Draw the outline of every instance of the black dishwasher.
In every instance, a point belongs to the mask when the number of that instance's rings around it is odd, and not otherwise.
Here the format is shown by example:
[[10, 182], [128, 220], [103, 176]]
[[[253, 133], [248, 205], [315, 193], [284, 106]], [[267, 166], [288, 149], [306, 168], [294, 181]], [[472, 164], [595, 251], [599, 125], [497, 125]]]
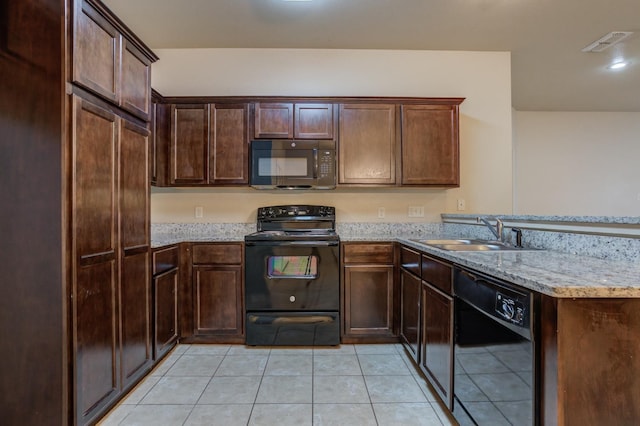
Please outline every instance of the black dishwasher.
[[540, 360], [536, 353], [536, 328], [538, 298], [535, 293], [477, 272], [455, 268], [454, 275], [455, 312], [454, 418], [462, 425], [534, 425], [539, 417], [536, 413], [537, 390], [536, 381], [536, 360]]

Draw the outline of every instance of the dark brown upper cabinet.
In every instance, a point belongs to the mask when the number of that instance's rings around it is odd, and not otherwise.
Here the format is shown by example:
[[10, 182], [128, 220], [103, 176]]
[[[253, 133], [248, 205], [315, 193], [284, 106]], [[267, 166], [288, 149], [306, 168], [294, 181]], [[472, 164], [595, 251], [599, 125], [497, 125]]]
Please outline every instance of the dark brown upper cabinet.
[[294, 112], [292, 103], [256, 103], [254, 112], [255, 116], [255, 138], [264, 138], [287, 139], [293, 138], [293, 120]]
[[101, 3], [81, 0], [74, 2], [75, 11], [72, 38], [73, 60], [71, 81], [144, 120], [148, 120], [150, 113], [150, 64], [158, 58], [142, 45], [136, 37], [118, 24], [110, 13]]
[[[248, 185], [248, 104], [172, 104], [170, 110], [170, 132], [169, 157], [168, 162], [158, 160], [158, 164], [168, 164], [170, 178], [168, 183], [173, 186], [206, 185]], [[161, 120], [160, 112], [156, 111], [156, 120]], [[162, 155], [160, 151], [156, 155]]]
[[339, 114], [339, 184], [373, 184], [392, 185], [396, 183], [396, 106], [392, 104], [341, 104]]
[[209, 183], [216, 185], [230, 185], [234, 184], [243, 185], [248, 185], [248, 104], [216, 104], [210, 106], [209, 156]]
[[151, 96], [150, 75], [150, 63], [144, 56], [130, 41], [123, 39], [121, 74], [121, 93], [120, 106], [133, 114], [146, 120], [150, 118], [150, 100]]
[[431, 186], [452, 187], [459, 186], [459, 105], [464, 99], [456, 98], [431, 99], [425, 98], [422, 103], [403, 103], [395, 104], [375, 103], [365, 104], [361, 103], [341, 104], [339, 116], [339, 185], [361, 185]]
[[301, 104], [295, 103], [294, 126], [294, 138], [299, 139], [333, 139], [334, 135], [333, 126], [333, 104]]
[[209, 104], [179, 104], [171, 106], [171, 133], [169, 162], [170, 178], [170, 184], [174, 185], [187, 184], [206, 184], [208, 177], [208, 150]]
[[333, 105], [329, 103], [256, 103], [254, 107], [254, 137], [260, 139], [333, 139]]
[[428, 185], [459, 186], [459, 148], [458, 125], [458, 105], [403, 105], [401, 110], [402, 120], [402, 163], [401, 170], [402, 176], [401, 185]]
[[216, 97], [180, 99], [159, 97], [152, 111], [154, 136], [153, 145], [156, 149], [152, 182], [159, 186], [248, 185], [249, 161], [249, 145], [251, 139], [323, 139], [336, 140], [338, 147], [338, 185], [351, 186], [459, 187], [459, 106], [463, 98], [298, 98], [283, 102], [280, 98]]

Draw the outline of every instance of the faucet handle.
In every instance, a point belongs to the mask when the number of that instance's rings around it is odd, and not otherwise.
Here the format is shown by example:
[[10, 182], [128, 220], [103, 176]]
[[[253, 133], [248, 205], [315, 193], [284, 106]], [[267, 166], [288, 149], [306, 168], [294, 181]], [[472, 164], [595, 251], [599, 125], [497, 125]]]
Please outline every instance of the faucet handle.
[[512, 233], [513, 231], [516, 235], [516, 242], [515, 246], [519, 248], [523, 247], [522, 246], [522, 230], [519, 228], [512, 228]]

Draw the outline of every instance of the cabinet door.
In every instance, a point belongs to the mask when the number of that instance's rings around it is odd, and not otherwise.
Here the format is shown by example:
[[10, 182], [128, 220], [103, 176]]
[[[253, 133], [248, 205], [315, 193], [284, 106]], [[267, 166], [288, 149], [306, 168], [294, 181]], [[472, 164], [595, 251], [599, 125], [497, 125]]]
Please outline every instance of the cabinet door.
[[153, 281], [154, 303], [154, 359], [157, 360], [170, 350], [178, 339], [178, 269], [174, 268], [166, 272], [155, 277]]
[[171, 128], [171, 104], [154, 103], [152, 110], [153, 119], [151, 123], [152, 137], [151, 178], [151, 182], [157, 186], [165, 186], [169, 185], [170, 164]]
[[294, 125], [294, 137], [298, 139], [333, 139], [333, 104], [295, 104]]
[[293, 103], [255, 103], [255, 138], [289, 139], [293, 138], [294, 132], [293, 120], [294, 114]]
[[401, 335], [401, 339], [416, 361], [418, 360], [419, 348], [419, 330], [418, 328], [420, 319], [419, 315], [420, 311], [420, 293], [421, 279], [404, 269], [400, 269], [401, 279], [400, 285], [401, 303], [401, 316], [400, 314], [401, 324], [400, 329]]
[[209, 184], [248, 184], [248, 150], [249, 146], [248, 135], [248, 105], [244, 104], [227, 105], [223, 104], [211, 105], [210, 132]]
[[458, 128], [458, 107], [445, 105], [403, 105], [402, 110], [402, 185], [434, 185], [459, 186], [459, 151]]
[[344, 335], [358, 336], [375, 335], [384, 335], [389, 336], [393, 335], [393, 287], [394, 265], [345, 265], [344, 270]]
[[120, 387], [119, 374], [117, 311], [117, 241], [116, 237], [117, 221], [117, 203], [116, 190], [118, 119], [114, 114], [92, 103], [74, 96], [72, 118], [72, 206], [72, 266], [73, 270], [72, 297], [73, 356], [75, 371], [76, 416], [79, 423], [87, 423], [116, 398]]
[[242, 265], [223, 265], [221, 266], [197, 266], [193, 267], [194, 291], [194, 319], [195, 335], [234, 335], [239, 336], [243, 334], [243, 310]]
[[150, 115], [150, 100], [151, 94], [150, 71], [150, 63], [134, 45], [123, 38], [121, 77], [121, 106], [128, 111], [145, 120], [149, 119]]
[[421, 368], [427, 377], [449, 409], [452, 409], [453, 354], [453, 327], [454, 303], [452, 297], [423, 282], [422, 287], [422, 345]]
[[120, 281], [120, 312], [122, 388], [126, 388], [149, 369], [152, 357], [151, 344], [150, 286], [149, 231], [149, 176], [148, 172], [149, 154], [149, 131], [121, 118], [120, 135], [119, 193], [121, 262]]
[[73, 66], [72, 75], [73, 81], [115, 103], [119, 101], [120, 60], [121, 38], [116, 28], [112, 25], [90, 5], [85, 0], [75, 2], [75, 17], [73, 37]]
[[122, 388], [125, 389], [150, 369], [152, 356], [151, 339], [150, 286], [151, 284], [149, 270], [150, 263], [148, 250], [146, 249], [140, 252], [124, 256], [121, 263], [120, 296], [121, 357], [122, 383]]
[[122, 119], [120, 129], [120, 164], [119, 183], [120, 205], [120, 228], [122, 249], [125, 255], [130, 251], [142, 248], [148, 249], [150, 244], [150, 211], [149, 164], [150, 142], [149, 131], [126, 120]]
[[171, 132], [170, 155], [170, 184], [206, 184], [208, 176], [208, 151], [209, 143], [208, 136], [209, 104], [188, 105], [184, 104], [171, 105]]
[[339, 121], [339, 184], [396, 184], [396, 134], [395, 105], [385, 104], [342, 104], [340, 108]]

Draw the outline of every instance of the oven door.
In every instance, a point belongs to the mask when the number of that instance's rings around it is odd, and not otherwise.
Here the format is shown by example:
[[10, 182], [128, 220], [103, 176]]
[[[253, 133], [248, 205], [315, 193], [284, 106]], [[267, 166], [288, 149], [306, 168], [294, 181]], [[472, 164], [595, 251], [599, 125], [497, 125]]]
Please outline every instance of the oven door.
[[339, 281], [339, 241], [247, 241], [245, 245], [245, 294], [247, 311], [338, 311], [340, 290]]

